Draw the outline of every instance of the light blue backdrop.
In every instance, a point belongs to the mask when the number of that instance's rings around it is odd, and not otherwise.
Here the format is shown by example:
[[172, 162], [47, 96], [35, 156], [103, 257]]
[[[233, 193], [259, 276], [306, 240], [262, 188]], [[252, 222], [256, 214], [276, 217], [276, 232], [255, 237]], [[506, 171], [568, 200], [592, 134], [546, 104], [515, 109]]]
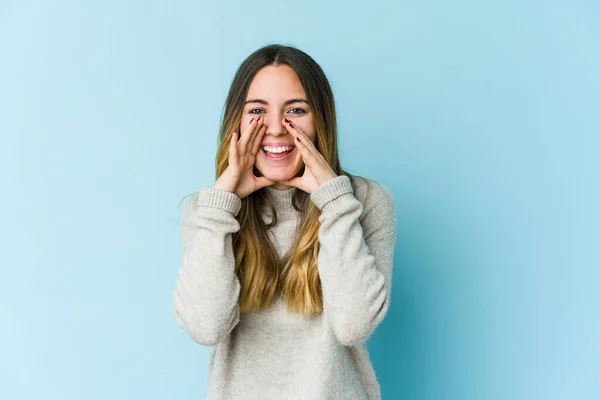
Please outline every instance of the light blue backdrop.
[[274, 42], [293, 44], [311, 54], [329, 75], [338, 103], [342, 163], [350, 171], [378, 180], [391, 190], [397, 203], [398, 233], [390, 312], [367, 344], [386, 399], [427, 400], [590, 400], [600, 398], [600, 212], [600, 139], [600, 4], [594, 0], [359, 2], [265, 1], [100, 1], [0, 1], [0, 213], [0, 398], [8, 400], [203, 399], [209, 350], [190, 340], [174, 320], [171, 301], [179, 262], [179, 201], [188, 194], [213, 183], [217, 131], [223, 103], [233, 74], [243, 59], [260, 46]]

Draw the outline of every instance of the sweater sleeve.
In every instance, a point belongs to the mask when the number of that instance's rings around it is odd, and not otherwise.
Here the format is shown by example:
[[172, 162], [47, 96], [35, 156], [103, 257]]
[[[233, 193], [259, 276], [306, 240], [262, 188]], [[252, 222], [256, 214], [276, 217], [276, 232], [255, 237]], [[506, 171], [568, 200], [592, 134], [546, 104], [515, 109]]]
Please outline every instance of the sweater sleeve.
[[[310, 196], [311, 200], [322, 212], [320, 216], [318, 267], [322, 287], [324, 312], [333, 331], [340, 343], [349, 346], [365, 342], [383, 319], [389, 307], [394, 249], [396, 234], [396, 218], [394, 202], [390, 192], [380, 184], [373, 182], [373, 191], [365, 208], [354, 195], [349, 176], [341, 175], [326, 182], [315, 189]], [[359, 219], [365, 210], [362, 226]]]
[[232, 234], [240, 230], [240, 224], [235, 218], [241, 207], [241, 199], [233, 193], [212, 187], [203, 189], [193, 195], [186, 205], [181, 218], [180, 232], [181, 238], [181, 260], [173, 300], [174, 315], [178, 323], [195, 342], [207, 346], [213, 346], [220, 342], [235, 326], [239, 321], [239, 312], [238, 299], [241, 286], [235, 272], [235, 263], [232, 245]]

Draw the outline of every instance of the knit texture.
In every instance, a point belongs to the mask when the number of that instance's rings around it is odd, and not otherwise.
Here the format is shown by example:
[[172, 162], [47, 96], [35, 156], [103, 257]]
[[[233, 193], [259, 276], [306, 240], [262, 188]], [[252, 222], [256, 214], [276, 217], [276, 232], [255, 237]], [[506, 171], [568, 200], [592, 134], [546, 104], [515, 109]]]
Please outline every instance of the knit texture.
[[[268, 310], [257, 312], [240, 312], [238, 302], [240, 283], [235, 273], [232, 234], [241, 228], [236, 218], [241, 206], [241, 199], [231, 192], [213, 188], [204, 188], [190, 198], [185, 207], [181, 220], [181, 261], [173, 299], [175, 319], [193, 340], [200, 344], [213, 347], [210, 355], [207, 382], [207, 399], [280, 400], [339, 400], [381, 399], [380, 388], [366, 348], [366, 341], [385, 316], [389, 307], [396, 226], [395, 206], [390, 192], [378, 182], [355, 176], [356, 192], [352, 190], [349, 177], [342, 175], [323, 183], [310, 194], [310, 200], [322, 211], [320, 216], [318, 268], [323, 294], [323, 311], [314, 317], [308, 318], [288, 311], [284, 300], [280, 295]], [[268, 233], [281, 258], [289, 249], [295, 236], [299, 214], [292, 206], [291, 200], [296, 188], [281, 190], [265, 187], [275, 204], [278, 222]], [[265, 209], [266, 220], [271, 217]]]

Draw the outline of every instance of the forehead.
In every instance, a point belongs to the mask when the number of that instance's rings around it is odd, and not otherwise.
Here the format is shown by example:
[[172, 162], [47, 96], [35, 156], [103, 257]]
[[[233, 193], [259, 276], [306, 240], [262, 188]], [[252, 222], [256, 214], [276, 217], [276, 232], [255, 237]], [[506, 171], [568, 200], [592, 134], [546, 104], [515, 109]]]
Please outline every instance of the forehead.
[[283, 64], [278, 66], [267, 66], [258, 71], [251, 83], [248, 92], [247, 99], [254, 98], [260, 98], [269, 101], [284, 101], [290, 98], [298, 97], [302, 98], [306, 97], [305, 92], [295, 71], [287, 65]]

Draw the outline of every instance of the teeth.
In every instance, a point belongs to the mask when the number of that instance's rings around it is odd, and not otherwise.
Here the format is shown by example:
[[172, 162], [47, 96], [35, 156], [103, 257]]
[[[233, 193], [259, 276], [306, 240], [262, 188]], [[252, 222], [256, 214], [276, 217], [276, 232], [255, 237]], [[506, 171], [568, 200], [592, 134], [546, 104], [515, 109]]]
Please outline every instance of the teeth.
[[269, 146], [264, 146], [263, 149], [268, 152], [275, 153], [281, 153], [285, 151], [289, 151], [293, 149], [293, 146], [272, 147]]

